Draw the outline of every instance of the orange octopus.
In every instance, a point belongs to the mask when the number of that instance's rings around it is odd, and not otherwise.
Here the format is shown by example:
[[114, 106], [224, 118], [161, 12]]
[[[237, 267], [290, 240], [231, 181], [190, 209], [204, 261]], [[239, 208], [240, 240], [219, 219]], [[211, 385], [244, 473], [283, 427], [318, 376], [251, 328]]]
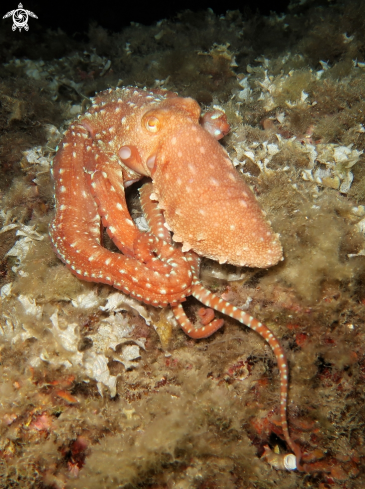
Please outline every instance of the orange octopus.
[[[214, 319], [214, 309], [235, 319], [257, 332], [269, 343], [277, 359], [281, 377], [280, 412], [282, 429], [286, 442], [296, 456], [296, 467], [300, 468], [301, 451], [290, 437], [286, 418], [288, 383], [288, 367], [284, 350], [272, 332], [262, 323], [203, 287], [199, 278], [200, 255], [237, 266], [266, 267], [277, 264], [282, 258], [282, 248], [277, 235], [272, 230], [250, 189], [233, 166], [226, 151], [218, 142], [230, 129], [224, 113], [217, 109], [202, 116], [198, 102], [164, 90], [150, 90], [127, 87], [108, 90], [97, 95], [88, 111], [69, 127], [54, 159], [52, 172], [55, 180], [56, 214], [50, 226], [51, 241], [58, 256], [77, 277], [83, 280], [106, 283], [143, 302], [161, 307], [171, 306], [177, 320], [187, 335], [195, 339], [208, 337], [223, 325], [223, 319]], [[137, 228], [128, 211], [123, 189], [144, 177], [152, 179], [140, 189], [141, 204], [151, 232], [142, 232]], [[190, 294], [209, 307], [199, 311], [202, 327], [196, 328], [186, 316], [182, 304]], [[103, 247], [101, 234], [104, 226], [121, 253], [112, 252]]]

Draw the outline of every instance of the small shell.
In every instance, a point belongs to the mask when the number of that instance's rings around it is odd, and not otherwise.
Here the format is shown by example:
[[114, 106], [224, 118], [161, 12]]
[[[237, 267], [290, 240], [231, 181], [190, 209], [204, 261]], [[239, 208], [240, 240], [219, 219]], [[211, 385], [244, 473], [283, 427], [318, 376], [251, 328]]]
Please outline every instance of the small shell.
[[262, 457], [265, 460], [273, 467], [277, 470], [286, 470], [290, 471], [298, 469], [297, 468], [296, 458], [294, 454], [278, 454], [274, 452], [267, 446], [264, 446], [265, 451]]

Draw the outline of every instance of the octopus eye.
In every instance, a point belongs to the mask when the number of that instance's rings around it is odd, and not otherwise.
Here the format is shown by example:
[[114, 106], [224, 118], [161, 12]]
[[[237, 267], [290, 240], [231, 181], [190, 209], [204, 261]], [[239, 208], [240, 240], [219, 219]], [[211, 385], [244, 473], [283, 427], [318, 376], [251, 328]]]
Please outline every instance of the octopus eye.
[[160, 127], [160, 122], [158, 118], [154, 116], [150, 116], [145, 119], [145, 126], [147, 130], [153, 133], [155, 133], [159, 131]]

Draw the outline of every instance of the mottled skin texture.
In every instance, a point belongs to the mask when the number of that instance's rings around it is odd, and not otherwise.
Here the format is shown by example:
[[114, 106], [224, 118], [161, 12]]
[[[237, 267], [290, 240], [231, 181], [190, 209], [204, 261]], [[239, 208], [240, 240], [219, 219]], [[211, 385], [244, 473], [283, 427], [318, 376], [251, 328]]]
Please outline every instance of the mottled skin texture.
[[264, 218], [263, 213], [252, 193], [232, 164], [224, 148], [202, 127], [198, 124], [199, 118], [180, 127], [178, 115], [169, 119], [174, 129], [174, 137], [167, 137], [163, 142], [157, 158], [156, 170], [153, 176], [154, 191], [167, 223], [174, 233], [173, 240], [182, 242], [184, 251], [192, 249], [197, 253], [223, 263], [227, 262], [236, 265], [256, 267], [266, 267], [276, 264], [282, 257], [282, 250], [279, 241]]
[[[54, 159], [53, 170], [55, 185], [56, 213], [50, 227], [51, 240], [57, 254], [76, 276], [84, 280], [107, 283], [148, 304], [163, 306], [170, 304], [177, 319], [184, 331], [193, 338], [204, 338], [212, 334], [223, 325], [223, 319], [214, 319], [214, 309], [232, 317], [259, 333], [272, 347], [279, 365], [281, 380], [281, 419], [284, 437], [300, 463], [300, 451], [290, 438], [286, 418], [288, 370], [285, 354], [279, 342], [267, 327], [249, 315], [204, 288], [199, 279], [200, 255], [231, 264], [261, 267], [274, 266], [282, 257], [282, 249], [278, 239], [267, 222], [251, 191], [234, 168], [225, 150], [217, 141], [230, 130], [223, 112], [216, 110], [201, 116], [198, 102], [163, 90], [149, 91], [128, 87], [104, 92], [96, 96], [89, 111], [70, 126]], [[140, 189], [142, 207], [150, 228], [149, 234], [139, 231], [129, 215], [123, 189], [144, 176], [152, 179]], [[193, 295], [209, 308], [199, 310], [201, 328], [194, 327], [186, 316], [181, 304], [188, 295]], [[108, 233], [122, 253], [116, 253], [103, 248], [101, 238], [102, 226], [106, 227]]]

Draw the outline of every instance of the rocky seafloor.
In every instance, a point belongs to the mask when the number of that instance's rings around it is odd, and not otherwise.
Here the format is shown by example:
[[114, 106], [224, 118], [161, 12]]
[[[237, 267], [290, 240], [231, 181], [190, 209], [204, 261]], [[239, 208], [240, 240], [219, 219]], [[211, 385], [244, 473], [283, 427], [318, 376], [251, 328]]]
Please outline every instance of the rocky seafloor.
[[[165, 489], [296, 488], [345, 489], [365, 487], [364, 405], [365, 360], [365, 14], [361, 1], [327, 2], [292, 2], [286, 14], [268, 16], [230, 11], [219, 17], [209, 10], [195, 15], [188, 11], [148, 27], [136, 23], [116, 34], [94, 24], [89, 27], [88, 40], [78, 41], [59, 31], [29, 31], [35, 41], [0, 34], [1, 77], [0, 82], [0, 309], [1, 380], [0, 385], [0, 488], [136, 488]], [[169, 309], [149, 308], [106, 285], [81, 282], [57, 259], [50, 245], [48, 226], [54, 212], [53, 187], [49, 166], [66, 126], [90, 105], [90, 99], [98, 90], [127, 85], [165, 88], [197, 99], [204, 111], [216, 105], [226, 112], [232, 130], [222, 141], [236, 168], [250, 185], [276, 231], [280, 234], [286, 260], [268, 270], [230, 267], [205, 260], [200, 275], [205, 286], [262, 321], [280, 338], [290, 364], [289, 425], [293, 439], [301, 446], [308, 472], [277, 470], [261, 458], [266, 444], [277, 454], [286, 452], [279, 420], [279, 374], [272, 351], [258, 335], [227, 317], [223, 328], [207, 340], [190, 340], [177, 326]], [[133, 218], [142, 218], [135, 185], [126, 193]], [[188, 317], [195, 322], [199, 303], [191, 298], [184, 303]]]

